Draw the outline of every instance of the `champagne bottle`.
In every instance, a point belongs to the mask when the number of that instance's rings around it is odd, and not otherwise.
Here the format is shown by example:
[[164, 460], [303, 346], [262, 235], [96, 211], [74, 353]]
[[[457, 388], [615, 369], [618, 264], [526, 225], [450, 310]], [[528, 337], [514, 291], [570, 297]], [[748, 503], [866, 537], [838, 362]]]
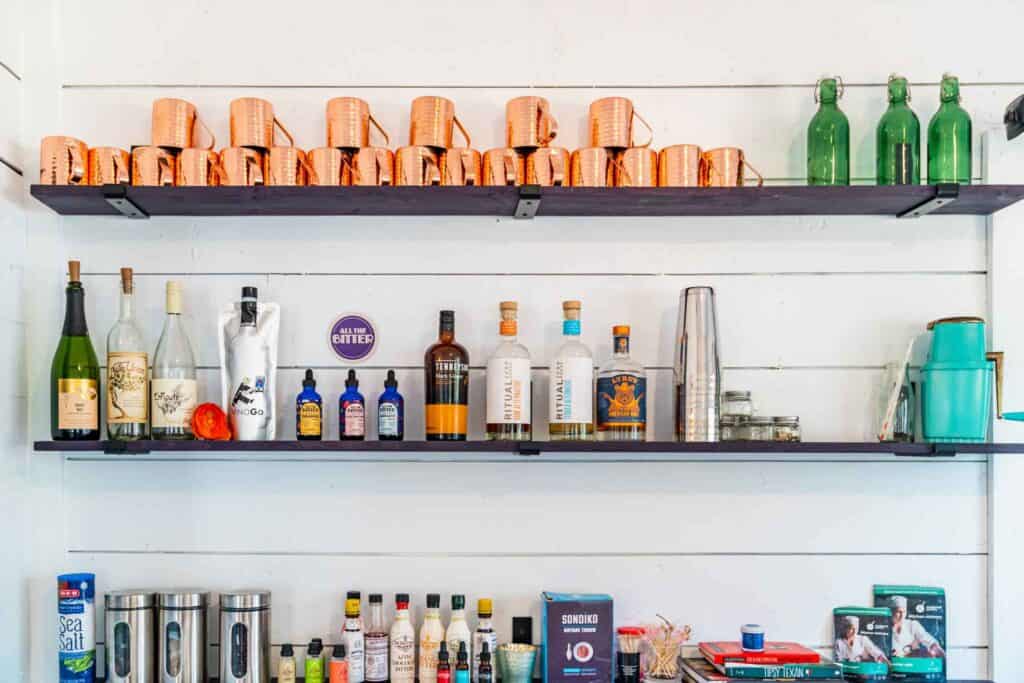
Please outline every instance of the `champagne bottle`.
[[972, 149], [972, 123], [969, 115], [960, 105], [959, 81], [955, 76], [944, 74], [940, 88], [940, 107], [930, 120], [928, 130], [928, 180], [929, 184], [944, 183], [971, 184]]
[[166, 318], [153, 360], [152, 401], [152, 433], [154, 439], [193, 439], [191, 420], [197, 403], [196, 367], [192, 348], [182, 322], [182, 299], [180, 282], [168, 281], [166, 287]]
[[107, 394], [106, 413], [108, 438], [119, 440], [135, 440], [147, 438], [149, 393], [148, 388], [148, 359], [142, 334], [133, 316], [133, 273], [131, 268], [122, 268], [119, 318], [107, 335]]
[[877, 185], [920, 184], [920, 125], [918, 117], [908, 105], [910, 99], [906, 78], [891, 74], [888, 83], [889, 107], [880, 119], [876, 132]]
[[80, 279], [80, 262], [69, 261], [69, 282], [66, 289], [66, 311], [61, 338], [51, 366], [51, 435], [54, 440], [98, 440], [100, 436], [100, 410], [99, 406], [100, 374], [99, 364], [88, 334], [84, 308], [84, 291]]
[[842, 96], [842, 92], [837, 90], [837, 78], [825, 78], [820, 80], [816, 98], [819, 104], [819, 109], [809, 123], [807, 134], [807, 181], [809, 185], [850, 185], [850, 130], [848, 118], [838, 107], [837, 100]]

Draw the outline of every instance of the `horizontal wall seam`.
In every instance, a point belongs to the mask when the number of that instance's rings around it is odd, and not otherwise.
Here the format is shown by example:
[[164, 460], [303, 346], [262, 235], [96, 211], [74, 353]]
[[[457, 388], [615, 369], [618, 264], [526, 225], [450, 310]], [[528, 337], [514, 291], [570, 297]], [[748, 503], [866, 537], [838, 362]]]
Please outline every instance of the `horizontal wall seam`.
[[988, 557], [988, 552], [911, 552], [905, 551], [883, 552], [799, 552], [735, 551], [713, 552], [708, 551], [692, 552], [496, 552], [394, 552], [247, 550], [232, 551], [224, 550], [181, 550], [153, 549], [141, 550], [68, 548], [68, 554], [161, 556], [234, 557], [250, 556], [257, 557], [304, 557], [446, 559], [489, 558], [493, 559], [552, 558], [562, 559], [581, 558], [600, 558], [604, 559], [714, 557], [732, 558], [738, 557], [784, 558], [795, 557], [877, 557]]
[[[571, 277], [575, 278], [590, 277], [605, 279], [613, 277], [849, 277], [876, 276], [987, 276], [988, 270], [973, 270], [873, 271], [792, 271], [702, 272], [629, 272], [614, 273], [578, 272], [381, 272], [308, 271], [250, 272], [243, 271], [205, 272], [154, 272], [136, 271], [132, 274], [136, 277], [368, 277]], [[120, 277], [119, 273], [102, 271], [82, 272], [85, 277]]]
[[[812, 89], [815, 84], [811, 82], [801, 83], [729, 84], [592, 84], [416, 84], [344, 83], [247, 84], [211, 83], [63, 83], [61, 89], [295, 89], [361, 89], [460, 90], [593, 90], [604, 89], [627, 90], [743, 90], [766, 89]], [[960, 80], [961, 87], [1023, 87], [1024, 83], [1011, 81], [975, 82]], [[873, 82], [844, 83], [844, 88], [876, 88], [885, 87], [887, 82]], [[941, 85], [937, 81], [908, 82], [911, 87], [927, 87]]]

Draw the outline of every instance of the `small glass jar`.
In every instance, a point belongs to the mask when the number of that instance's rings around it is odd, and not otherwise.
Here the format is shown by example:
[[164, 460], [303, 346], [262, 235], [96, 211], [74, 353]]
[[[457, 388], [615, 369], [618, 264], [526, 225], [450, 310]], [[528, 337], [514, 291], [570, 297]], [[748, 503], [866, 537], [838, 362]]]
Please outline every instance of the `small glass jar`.
[[731, 415], [723, 415], [720, 420], [720, 430], [719, 437], [720, 441], [734, 441], [738, 440], [738, 430], [739, 416]]
[[785, 442], [801, 442], [801, 435], [799, 417], [795, 416], [780, 416], [772, 418], [772, 432], [774, 441]]
[[750, 418], [746, 424], [746, 430], [750, 441], [771, 441], [773, 438], [773, 425], [772, 418], [755, 416]]
[[722, 407], [721, 411], [723, 416], [740, 416], [749, 417], [753, 415], [753, 408], [750, 391], [726, 391], [723, 395]]

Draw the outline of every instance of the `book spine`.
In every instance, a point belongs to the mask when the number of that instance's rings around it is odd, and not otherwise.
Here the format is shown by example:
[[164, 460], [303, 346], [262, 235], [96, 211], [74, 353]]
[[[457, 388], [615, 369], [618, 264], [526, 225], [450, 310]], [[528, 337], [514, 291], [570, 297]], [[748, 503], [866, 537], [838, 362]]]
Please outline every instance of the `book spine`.
[[729, 678], [744, 679], [783, 679], [806, 680], [825, 680], [842, 678], [842, 667], [834, 666], [800, 665], [734, 665], [727, 663], [719, 669]]

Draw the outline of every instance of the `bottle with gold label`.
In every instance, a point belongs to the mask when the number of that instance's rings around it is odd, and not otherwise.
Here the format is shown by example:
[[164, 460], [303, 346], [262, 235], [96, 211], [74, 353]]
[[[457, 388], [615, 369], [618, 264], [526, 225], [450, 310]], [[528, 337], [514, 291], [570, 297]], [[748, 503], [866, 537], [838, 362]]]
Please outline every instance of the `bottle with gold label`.
[[69, 282], [66, 289], [66, 311], [61, 338], [51, 366], [51, 435], [54, 440], [98, 440], [100, 436], [100, 375], [99, 364], [88, 333], [84, 308], [84, 291], [80, 278], [80, 263], [72, 260], [69, 264]]
[[166, 285], [166, 315], [163, 329], [154, 354], [151, 388], [152, 435], [154, 439], [185, 440], [193, 438], [191, 419], [198, 402], [195, 359], [193, 351], [182, 320], [182, 291], [180, 283], [169, 280]]
[[134, 291], [133, 272], [131, 268], [122, 268], [119, 316], [107, 336], [106, 418], [108, 438], [116, 440], [137, 440], [146, 438], [148, 433], [149, 392], [148, 387], [148, 357], [142, 333], [134, 317]]
[[304, 379], [302, 383], [303, 390], [298, 395], [296, 401], [296, 436], [298, 440], [322, 440], [322, 397], [316, 391], [316, 383], [312, 369], [306, 369]]
[[613, 329], [613, 357], [599, 370], [597, 384], [597, 428], [598, 440], [644, 441], [646, 428], [646, 373], [642, 365], [631, 359], [629, 346], [630, 326], [617, 324]]
[[442, 310], [440, 314], [438, 341], [426, 350], [424, 367], [425, 371], [426, 440], [442, 440], [465, 441], [467, 437], [468, 413], [468, 389], [469, 355], [465, 348], [455, 342], [454, 311]]
[[486, 438], [493, 440], [531, 440], [531, 397], [532, 391], [530, 354], [525, 346], [517, 342], [517, 302], [505, 301], [499, 304], [501, 319], [499, 328], [500, 338], [499, 345], [489, 360], [486, 369]]

